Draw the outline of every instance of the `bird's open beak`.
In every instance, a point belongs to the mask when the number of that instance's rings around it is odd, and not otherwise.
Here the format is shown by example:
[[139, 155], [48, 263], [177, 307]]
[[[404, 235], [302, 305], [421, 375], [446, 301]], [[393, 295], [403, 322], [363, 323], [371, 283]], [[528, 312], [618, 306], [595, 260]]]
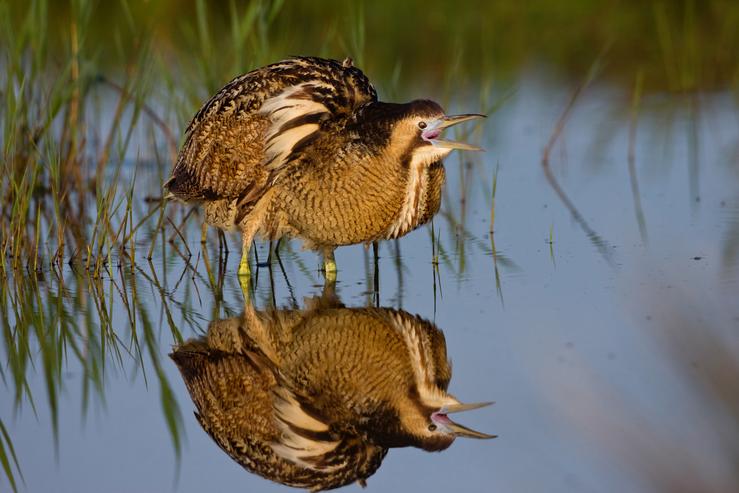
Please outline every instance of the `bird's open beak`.
[[448, 405], [431, 415], [431, 419], [438, 425], [444, 427], [448, 432], [453, 434], [458, 437], [474, 438], [479, 439], [489, 439], [496, 438], [498, 435], [492, 435], [476, 431], [466, 427], [451, 420], [447, 414], [482, 408], [493, 404], [493, 402], [484, 402], [482, 403], [473, 403], [465, 404], [461, 403]]
[[444, 406], [443, 411], [448, 414], [466, 411], [477, 409], [489, 406], [495, 403], [491, 401], [492, 402], [468, 403], [464, 403], [452, 404]]
[[450, 420], [450, 422], [447, 426], [452, 432], [455, 436], [460, 437], [480, 439], [492, 439], [497, 437], [497, 435], [492, 435], [473, 430]]
[[448, 127], [464, 122], [480, 118], [485, 118], [485, 115], [477, 114], [462, 114], [464, 115], [445, 116], [436, 120], [429, 122], [426, 128], [422, 133], [422, 138], [437, 147], [453, 149], [476, 151], [483, 151], [481, 147], [476, 146], [462, 142], [453, 141], [440, 138], [443, 130]]

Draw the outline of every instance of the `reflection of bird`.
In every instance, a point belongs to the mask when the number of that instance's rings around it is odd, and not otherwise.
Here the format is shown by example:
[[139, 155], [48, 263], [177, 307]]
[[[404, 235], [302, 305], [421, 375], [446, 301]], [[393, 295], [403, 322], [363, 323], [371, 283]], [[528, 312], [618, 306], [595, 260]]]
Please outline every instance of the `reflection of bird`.
[[444, 128], [482, 115], [446, 116], [441, 107], [432, 101], [420, 100], [404, 104], [379, 103], [374, 89], [365, 75], [350, 62], [305, 57], [285, 60], [239, 76], [226, 85], [201, 108], [190, 123], [171, 178], [165, 183], [171, 195], [185, 201], [204, 201], [206, 222], [223, 229], [240, 228], [243, 244], [239, 273], [248, 273], [247, 253], [256, 233], [271, 239], [286, 235], [302, 238], [308, 248], [323, 250], [326, 272], [334, 273], [333, 249], [339, 246], [400, 237], [429, 220], [439, 209], [444, 172], [441, 160], [453, 149], [479, 150], [473, 146], [439, 138]]
[[[377, 470], [387, 452], [386, 448], [362, 442], [360, 437], [347, 436], [338, 444], [325, 429], [315, 433], [309, 429], [297, 428], [293, 431], [277, 418], [275, 405], [284, 388], [277, 369], [260, 352], [246, 350], [236, 353], [229, 353], [208, 345], [206, 340], [188, 342], [178, 347], [171, 355], [181, 372], [189, 392], [197, 408], [196, 417], [203, 428], [224, 451], [245, 468], [266, 478], [291, 486], [318, 490], [335, 488], [356, 481], [363, 481]], [[317, 454], [323, 453], [321, 462], [317, 460], [314, 467], [309, 467], [286, 454], [279, 448], [282, 443], [309, 443], [317, 444], [310, 451]], [[314, 421], [308, 413], [302, 412], [295, 418], [297, 426], [310, 426]], [[301, 433], [308, 433], [311, 438], [304, 438]]]
[[249, 306], [243, 316], [211, 323], [206, 338], [188, 342], [176, 348], [172, 354], [196, 406], [198, 419], [202, 426], [230, 456], [250, 470], [274, 481], [315, 490], [328, 489], [363, 480], [375, 472], [390, 447], [414, 446], [431, 451], [446, 449], [456, 437], [493, 438], [453, 422], [447, 414], [477, 408], [486, 404], [463, 404], [446, 392], [451, 376], [443, 333], [428, 322], [402, 311], [377, 308], [345, 308], [325, 301], [302, 311], [296, 310], [259, 313]]

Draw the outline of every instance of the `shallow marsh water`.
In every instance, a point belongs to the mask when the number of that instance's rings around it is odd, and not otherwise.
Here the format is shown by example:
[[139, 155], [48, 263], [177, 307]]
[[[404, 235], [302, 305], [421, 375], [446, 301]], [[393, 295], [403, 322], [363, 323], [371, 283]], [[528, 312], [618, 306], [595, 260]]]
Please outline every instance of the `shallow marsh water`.
[[[496, 400], [495, 405], [458, 418], [467, 426], [500, 436], [493, 441], [457, 440], [447, 451], [431, 454], [413, 448], [393, 449], [367, 485], [373, 491], [736, 491], [739, 434], [736, 377], [739, 364], [739, 124], [735, 99], [728, 93], [645, 97], [638, 113], [634, 156], [644, 225], [641, 231], [628, 169], [630, 97], [604, 85], [592, 85], [579, 97], [549, 158], [553, 174], [583, 218], [578, 223], [545, 179], [541, 155], [571, 95], [571, 87], [555, 83], [545, 71], [522, 76], [512, 97], [474, 131], [487, 153], [448, 157], [445, 201], [433, 224], [441, 245], [432, 247], [430, 227], [423, 227], [398, 241], [380, 244], [376, 294], [372, 252], [357, 246], [337, 250], [338, 294], [347, 306], [375, 305], [400, 308], [434, 322], [444, 332], [453, 370], [449, 391], [464, 401]], [[241, 313], [244, 303], [236, 276], [238, 238], [229, 236], [230, 255], [221, 258], [214, 230], [210, 232], [207, 254], [212, 272], [206, 270], [195, 217], [184, 227], [187, 249], [180, 238], [158, 244], [151, 264], [143, 259], [150, 240], [143, 237], [133, 272], [127, 263], [96, 280], [65, 265], [61, 281], [48, 271], [29, 287], [32, 292], [24, 303], [45, 313], [44, 322], [69, 324], [69, 338], [54, 342], [66, 348], [57, 378], [45, 371], [43, 344], [30, 337], [31, 367], [26, 369], [27, 391], [16, 408], [12, 398], [2, 399], [0, 418], [7, 426], [25, 479], [21, 491], [271, 491], [287, 489], [245, 472], [212, 442], [192, 416], [193, 405], [168, 353], [177, 341], [202, 334], [213, 320]], [[255, 269], [253, 301], [258, 307], [302, 305], [323, 288], [318, 256], [292, 242], [280, 251], [284, 273], [277, 262]], [[136, 168], [138, 197], [156, 193], [162, 170], [141, 158], [132, 145], [123, 173], [130, 178]], [[477, 111], [478, 101], [452, 101], [447, 108], [451, 113]], [[7, 335], [22, 325], [9, 308], [3, 327]], [[494, 239], [489, 233], [493, 175], [496, 179]], [[116, 334], [101, 331], [100, 313], [106, 314]], [[267, 245], [258, 244], [259, 261], [267, 259]], [[175, 221], [189, 209], [172, 205]], [[14, 389], [11, 371], [4, 368], [5, 384]], [[58, 400], [55, 413], [49, 403], [50, 388]], [[58, 414], [58, 439], [53, 431], [54, 414]], [[6, 341], [1, 354], [4, 362], [10, 355]], [[438, 275], [432, 257], [438, 247]], [[10, 488], [3, 475], [0, 490]]]

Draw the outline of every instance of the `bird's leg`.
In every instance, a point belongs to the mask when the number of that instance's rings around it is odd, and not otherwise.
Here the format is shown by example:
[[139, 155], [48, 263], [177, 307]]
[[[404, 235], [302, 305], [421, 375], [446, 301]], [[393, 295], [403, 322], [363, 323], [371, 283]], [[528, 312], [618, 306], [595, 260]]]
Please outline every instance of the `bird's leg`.
[[242, 236], [242, 256], [240, 261], [238, 273], [240, 277], [245, 277], [248, 282], [250, 275], [250, 269], [248, 259], [248, 254], [253, 240], [259, 230], [265, 211], [264, 207], [260, 208], [255, 208], [248, 217], [248, 220], [242, 220], [239, 226]]
[[246, 305], [250, 304], [251, 300], [250, 295], [250, 283], [251, 279], [250, 272], [250, 268], [248, 258], [253, 236], [245, 231], [242, 231], [242, 254], [239, 266], [238, 275], [238, 279], [244, 299], [245, 306]]
[[324, 247], [323, 251], [324, 265], [326, 280], [330, 282], [335, 282], [336, 278], [336, 273], [337, 269], [335, 261], [334, 252], [334, 247]]
[[281, 245], [282, 237], [279, 237], [277, 241], [274, 250], [274, 254], [279, 263], [281, 263], [281, 259], [280, 257], [279, 250]]
[[250, 275], [241, 275], [241, 273], [238, 277], [239, 284], [241, 289], [244, 300], [244, 305], [247, 306], [251, 304], [250, 287]]
[[375, 241], [371, 244], [373, 245], [374, 263], [373, 287], [376, 306], [379, 307], [379, 266], [378, 243], [379, 242]]
[[270, 267], [272, 263], [273, 247], [273, 240], [270, 239], [269, 242], [269, 247], [268, 252], [267, 263]]
[[203, 260], [211, 287], [215, 294], [216, 291], [216, 284], [214, 275], [213, 275], [209, 259], [208, 250], [207, 248], [202, 248], [202, 256]]
[[321, 297], [317, 300], [318, 302], [316, 307], [329, 308], [343, 307], [343, 306], [336, 292], [336, 287], [335, 282], [328, 282], [324, 285]]
[[246, 232], [242, 232], [242, 254], [239, 266], [238, 275], [241, 277], [250, 277], [250, 268], [248, 260], [248, 256], [251, 245], [252, 237], [248, 234]]
[[229, 250], [226, 238], [224, 233], [222, 229], [218, 229], [219, 245], [222, 245], [223, 251], [224, 249], [225, 254], [229, 254]]
[[207, 241], [207, 237], [208, 225], [205, 221], [202, 223], [201, 240], [201, 244], [205, 244]]

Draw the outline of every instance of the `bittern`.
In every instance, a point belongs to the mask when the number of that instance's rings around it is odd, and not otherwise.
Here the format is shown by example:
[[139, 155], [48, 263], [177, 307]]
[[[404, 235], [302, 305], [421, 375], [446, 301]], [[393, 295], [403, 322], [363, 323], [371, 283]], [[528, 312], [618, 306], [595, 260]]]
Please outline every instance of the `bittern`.
[[474, 146], [441, 138], [445, 128], [483, 116], [475, 114], [449, 116], [433, 101], [417, 100], [402, 104], [380, 102], [368, 78], [347, 59], [343, 62], [311, 57], [296, 57], [260, 68], [233, 79], [201, 107], [190, 123], [170, 179], [165, 184], [171, 198], [205, 203], [205, 223], [227, 230], [238, 228], [242, 235], [242, 255], [239, 274], [249, 274], [248, 252], [255, 235], [274, 240], [284, 236], [302, 238], [305, 247], [322, 251], [327, 275], [335, 276], [334, 248], [340, 246], [398, 238], [429, 221], [439, 208], [444, 175], [442, 159], [454, 149], [481, 150]]
[[448, 448], [456, 437], [494, 438], [455, 423], [448, 417], [450, 413], [478, 408], [488, 404], [462, 404], [446, 390], [452, 377], [443, 333], [429, 322], [403, 311], [381, 308], [346, 308], [336, 304], [317, 303], [307, 309], [260, 312], [248, 307], [243, 316], [212, 322], [205, 337], [179, 345], [172, 354], [197, 409], [196, 418], [215, 442], [246, 469], [274, 481], [315, 491], [334, 488], [357, 481], [361, 484], [378, 469], [390, 447], [415, 446], [432, 452]]

